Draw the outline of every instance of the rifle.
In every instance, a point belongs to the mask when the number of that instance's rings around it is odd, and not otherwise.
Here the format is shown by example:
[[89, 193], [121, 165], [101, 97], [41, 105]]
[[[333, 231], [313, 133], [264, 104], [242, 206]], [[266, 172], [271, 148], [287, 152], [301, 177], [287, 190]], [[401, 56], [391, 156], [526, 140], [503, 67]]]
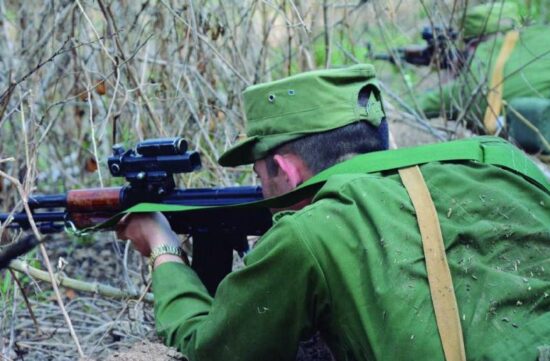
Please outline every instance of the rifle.
[[[113, 146], [113, 155], [108, 158], [108, 168], [113, 177], [125, 177], [129, 184], [120, 187], [71, 190], [65, 194], [49, 195], [33, 195], [27, 200], [34, 222], [41, 233], [57, 233], [69, 228], [83, 229], [96, 225], [137, 204], [145, 202], [176, 205], [199, 206], [224, 206], [257, 201], [263, 199], [260, 187], [250, 186], [210, 188], [176, 189], [173, 174], [193, 172], [201, 168], [200, 154], [187, 151], [187, 142], [180, 137], [145, 140], [132, 149], [126, 150], [120, 145]], [[197, 273], [209, 291], [213, 294], [219, 283], [231, 270], [234, 249], [241, 253], [248, 249], [247, 236], [264, 234], [272, 225], [271, 212], [266, 208], [237, 207], [228, 209], [218, 208], [207, 208], [189, 212], [166, 212], [165, 215], [175, 233], [191, 235], [193, 242], [192, 267]], [[31, 250], [38, 243], [34, 237], [27, 237], [6, 247], [0, 255], [0, 269], [6, 267], [11, 260]], [[11, 214], [0, 214], [0, 225], [25, 230], [31, 226], [26, 213], [22, 211]]]
[[454, 48], [452, 43], [458, 38], [458, 33], [451, 28], [446, 28], [439, 26], [431, 27], [427, 26], [423, 28], [421, 35], [426, 44], [424, 45], [412, 45], [391, 50], [389, 54], [371, 54], [371, 59], [388, 61], [394, 64], [401, 62], [405, 62], [413, 65], [422, 66], [427, 66], [435, 64], [441, 69], [450, 69], [457, 66], [464, 56]]

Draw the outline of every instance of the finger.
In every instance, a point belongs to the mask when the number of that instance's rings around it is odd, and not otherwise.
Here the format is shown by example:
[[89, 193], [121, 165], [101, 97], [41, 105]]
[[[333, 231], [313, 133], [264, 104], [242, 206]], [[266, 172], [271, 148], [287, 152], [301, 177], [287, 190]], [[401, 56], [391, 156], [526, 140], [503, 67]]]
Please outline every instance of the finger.
[[125, 240], [128, 239], [128, 238], [125, 233], [123, 229], [116, 229], [115, 231], [117, 239], [121, 240]]
[[119, 222], [114, 226], [114, 230], [116, 234], [116, 237], [121, 240], [125, 240], [128, 239], [127, 232], [128, 227], [127, 229], [128, 224]]

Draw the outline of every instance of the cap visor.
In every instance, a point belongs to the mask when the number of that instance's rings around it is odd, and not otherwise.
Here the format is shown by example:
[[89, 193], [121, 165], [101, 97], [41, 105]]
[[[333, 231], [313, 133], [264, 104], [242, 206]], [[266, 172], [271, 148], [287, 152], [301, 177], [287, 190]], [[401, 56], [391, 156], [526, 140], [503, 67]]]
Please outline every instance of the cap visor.
[[233, 167], [241, 165], [253, 163], [254, 161], [253, 155], [253, 150], [254, 146], [258, 139], [257, 137], [252, 137], [236, 145], [228, 150], [222, 154], [218, 160], [218, 163], [222, 166], [229, 167]]

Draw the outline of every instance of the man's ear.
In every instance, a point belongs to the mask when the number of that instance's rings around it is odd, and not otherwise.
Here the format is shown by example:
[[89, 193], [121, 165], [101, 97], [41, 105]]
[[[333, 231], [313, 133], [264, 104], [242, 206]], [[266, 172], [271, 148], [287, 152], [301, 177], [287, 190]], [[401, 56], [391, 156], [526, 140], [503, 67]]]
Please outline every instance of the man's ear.
[[305, 176], [303, 166], [303, 162], [295, 156], [291, 154], [282, 155], [278, 154], [273, 155], [273, 159], [279, 168], [280, 172], [284, 175], [288, 183], [294, 188], [305, 180]]

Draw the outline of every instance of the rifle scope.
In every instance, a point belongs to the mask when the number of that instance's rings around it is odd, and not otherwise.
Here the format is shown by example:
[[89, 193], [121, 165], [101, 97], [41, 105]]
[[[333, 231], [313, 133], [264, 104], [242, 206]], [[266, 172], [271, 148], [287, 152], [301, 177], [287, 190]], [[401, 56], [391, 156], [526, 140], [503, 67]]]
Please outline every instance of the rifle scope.
[[187, 152], [187, 143], [183, 138], [177, 137], [175, 138], [167, 138], [151, 139], [138, 143], [135, 149], [125, 150], [123, 146], [118, 144], [113, 147], [113, 156], [108, 158], [108, 166], [112, 175], [116, 177], [124, 177], [130, 181], [135, 180], [146, 180], [149, 178], [168, 177], [174, 174], [192, 172], [198, 170], [201, 166], [200, 155], [196, 152]]

